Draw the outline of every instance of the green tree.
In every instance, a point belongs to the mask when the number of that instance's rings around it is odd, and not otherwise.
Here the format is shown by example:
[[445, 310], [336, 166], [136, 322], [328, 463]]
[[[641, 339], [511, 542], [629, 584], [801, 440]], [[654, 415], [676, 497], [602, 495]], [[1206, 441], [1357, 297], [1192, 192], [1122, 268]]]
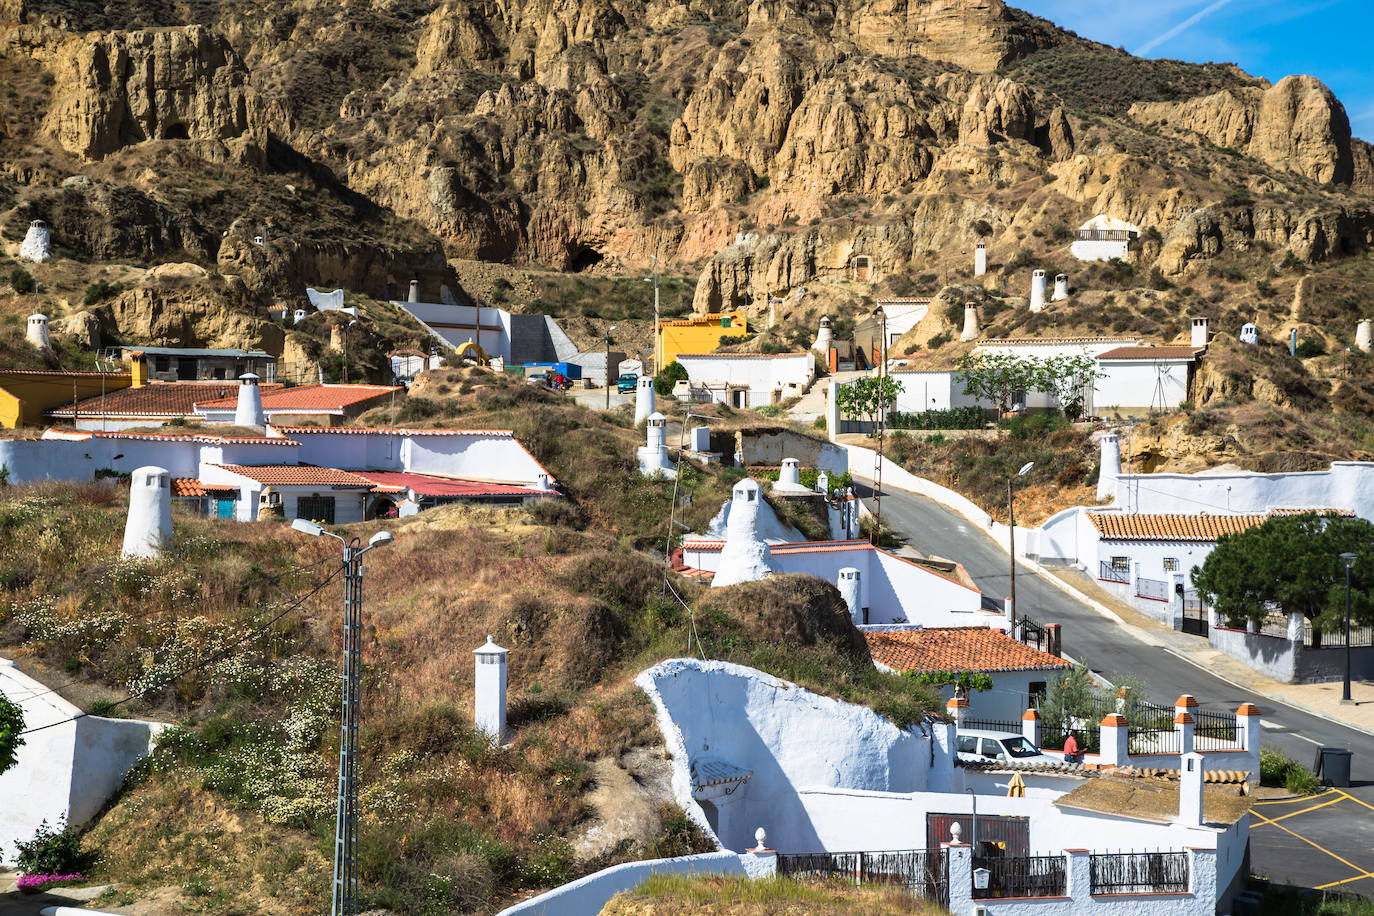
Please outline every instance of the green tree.
[[0, 693], [0, 774], [9, 769], [16, 763], [18, 748], [25, 743], [21, 735], [24, 730], [24, 718], [22, 708]]
[[1374, 624], [1374, 525], [1363, 519], [1305, 514], [1275, 517], [1242, 532], [1222, 536], [1203, 564], [1192, 572], [1192, 581], [1202, 597], [1219, 615], [1234, 626], [1248, 620], [1262, 622], [1270, 613], [1299, 611], [1314, 624], [1314, 644], [1320, 645], [1320, 631], [1338, 631], [1345, 616], [1345, 569], [1338, 555], [1349, 552], [1358, 555], [1351, 573], [1352, 622]]
[[971, 353], [957, 358], [956, 367], [962, 373], [965, 394], [996, 404], [1000, 415], [1008, 412], [1018, 392], [1053, 390], [1052, 381], [1048, 379], [1044, 361], [1031, 357], [1021, 357], [1007, 353]]
[[837, 390], [837, 406], [841, 414], [876, 423], [880, 413], [885, 408], [890, 409], [904, 388], [902, 384], [890, 376], [863, 376]]
[[655, 377], [655, 389], [658, 395], [665, 397], [672, 396], [674, 386], [677, 381], [688, 379], [688, 372], [680, 363], [674, 360], [664, 367]]
[[1097, 361], [1092, 357], [1084, 354], [1049, 357], [1041, 365], [1041, 378], [1037, 386], [1042, 390], [1048, 390], [1055, 395], [1065, 416], [1073, 421], [1082, 416], [1085, 399], [1098, 380], [1105, 378], [1105, 373], [1099, 371]]
[[22, 268], [16, 267], [9, 275], [9, 281], [12, 288], [16, 294], [25, 295], [32, 293], [36, 287], [35, 281], [32, 275], [27, 271]]

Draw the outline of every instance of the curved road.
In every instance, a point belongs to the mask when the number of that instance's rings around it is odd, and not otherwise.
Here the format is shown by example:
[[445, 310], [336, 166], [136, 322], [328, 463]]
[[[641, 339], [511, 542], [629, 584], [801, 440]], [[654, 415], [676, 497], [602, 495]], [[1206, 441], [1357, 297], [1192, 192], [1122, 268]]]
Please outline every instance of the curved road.
[[[1150, 701], [1170, 706], [1180, 693], [1193, 694], [1204, 709], [1232, 712], [1241, 702], [1254, 701], [1263, 710], [1263, 743], [1308, 766], [1320, 745], [1344, 747], [1354, 752], [1350, 795], [1374, 805], [1374, 737], [1239, 688], [1178, 655], [1140, 640], [1135, 634], [1047, 581], [1024, 564], [1017, 564], [1018, 604], [1036, 622], [1062, 624], [1063, 651], [1101, 674], [1132, 674], [1147, 683]], [[1009, 590], [1009, 554], [982, 529], [936, 501], [905, 491], [889, 488], [882, 497], [883, 521], [919, 551], [961, 562], [986, 595], [1004, 596]], [[1313, 847], [1312, 841], [1277, 833], [1274, 827], [1264, 826], [1254, 832], [1253, 862], [1255, 870], [1300, 886], [1318, 886], [1327, 881], [1344, 880], [1353, 872]], [[1329, 810], [1330, 827], [1342, 840], [1323, 844], [1364, 869], [1374, 869], [1374, 811], [1350, 801]], [[1340, 885], [1337, 889], [1374, 896], [1374, 877]], [[871, 487], [855, 484], [872, 509]], [[1308, 816], [1316, 820], [1323, 811]]]

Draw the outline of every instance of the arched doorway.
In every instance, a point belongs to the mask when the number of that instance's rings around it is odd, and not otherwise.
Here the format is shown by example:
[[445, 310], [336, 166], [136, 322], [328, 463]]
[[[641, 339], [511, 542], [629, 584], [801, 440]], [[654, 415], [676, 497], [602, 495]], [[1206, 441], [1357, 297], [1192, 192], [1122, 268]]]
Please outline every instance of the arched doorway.
[[380, 495], [375, 497], [369, 505], [366, 517], [369, 520], [381, 518], [398, 518], [399, 511], [397, 502], [392, 496]]
[[854, 282], [869, 282], [874, 279], [873, 274], [874, 272], [871, 257], [866, 255], [858, 255], [853, 257], [852, 262], [852, 271]]

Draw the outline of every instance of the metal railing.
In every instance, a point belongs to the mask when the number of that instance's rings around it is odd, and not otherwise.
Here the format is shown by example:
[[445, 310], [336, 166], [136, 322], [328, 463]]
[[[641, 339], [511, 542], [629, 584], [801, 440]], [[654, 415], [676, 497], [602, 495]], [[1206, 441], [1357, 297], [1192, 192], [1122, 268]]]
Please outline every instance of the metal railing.
[[1189, 875], [1188, 856], [1187, 852], [1143, 852], [1139, 853], [1111, 853], [1090, 855], [1091, 894], [1187, 893], [1189, 889]]
[[786, 853], [778, 855], [778, 874], [795, 878], [843, 880], [857, 885], [866, 884], [901, 887], [916, 896], [944, 905], [948, 903], [946, 862], [941, 850], [902, 850], [877, 852], [844, 852]]
[[1129, 570], [1115, 568], [1109, 561], [1100, 561], [1099, 576], [1099, 580], [1127, 584], [1130, 580], [1130, 575]]
[[1128, 753], [1132, 755], [1167, 754], [1178, 754], [1182, 752], [1181, 733], [1171, 725], [1169, 728], [1128, 728]]
[[[1240, 737], [1235, 716], [1230, 714], [1193, 709], [1195, 750], [1212, 750], [1238, 745]], [[1173, 707], [1147, 703], [1139, 704], [1138, 712], [1126, 714], [1133, 734], [1139, 730], [1142, 734], [1161, 734], [1160, 747], [1168, 747], [1172, 749], [1156, 751], [1146, 750], [1137, 752], [1132, 746], [1131, 753], [1180, 753], [1178, 738], [1170, 739], [1161, 736], [1172, 730], [1177, 734], [1173, 721], [1176, 711]], [[1142, 720], [1138, 730], [1131, 718]], [[1148, 746], [1143, 738], [1141, 746]]]
[[1138, 233], [1130, 230], [1110, 229], [1080, 229], [1075, 231], [1077, 240], [1086, 241], [1131, 241], [1138, 237]]
[[1047, 856], [1005, 857], [972, 857], [973, 869], [984, 868], [989, 871], [988, 888], [973, 887], [973, 899], [1065, 896], [1067, 891], [1067, 873], [1064, 855]]
[[[1319, 644], [1314, 644], [1314, 629], [1310, 620], [1304, 620], [1303, 643], [1305, 647], [1316, 648], [1342, 647], [1346, 646], [1344, 627], [1342, 626], [1333, 631], [1319, 630]], [[1374, 645], [1374, 629], [1369, 626], [1352, 626], [1350, 643], [1351, 647], [1360, 647]]]
[[1016, 734], [1022, 734], [1022, 727], [1020, 722], [972, 718], [967, 716], [963, 722], [963, 727], [969, 729], [976, 729], [1009, 732]]
[[1163, 581], [1144, 578], [1137, 578], [1136, 583], [1135, 596], [1152, 600], [1166, 602], [1170, 601], [1170, 590], [1169, 583]]
[[1079, 727], [1071, 728], [1062, 723], [1046, 721], [1042, 723], [1040, 747], [1044, 749], [1061, 750], [1070, 732], [1074, 734], [1080, 753], [1090, 753], [1095, 754], [1100, 752], [1100, 733], [1096, 723]]

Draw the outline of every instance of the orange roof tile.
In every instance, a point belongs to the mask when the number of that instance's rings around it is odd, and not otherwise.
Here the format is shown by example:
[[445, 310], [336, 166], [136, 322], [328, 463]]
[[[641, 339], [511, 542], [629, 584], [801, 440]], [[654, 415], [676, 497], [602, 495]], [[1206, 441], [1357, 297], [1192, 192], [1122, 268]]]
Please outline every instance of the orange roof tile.
[[194, 406], [197, 402], [233, 396], [230, 403], [236, 403], [239, 383], [222, 381], [206, 382], [151, 382], [145, 386], [117, 389], [48, 410], [45, 415], [58, 418], [106, 416], [135, 417], [183, 417], [192, 415]]
[[203, 497], [225, 493], [236, 492], [236, 488], [229, 486], [206, 485], [195, 478], [172, 478], [171, 483], [172, 496], [177, 497]]
[[220, 464], [215, 466], [266, 485], [279, 486], [355, 487], [369, 489], [374, 485], [371, 481], [363, 477], [346, 471], [309, 465], [273, 465], [251, 466]]
[[1231, 515], [1133, 514], [1089, 513], [1088, 517], [1103, 539], [1137, 541], [1216, 541], [1221, 535], [1238, 533], [1261, 524], [1268, 519], [1267, 515]]
[[1191, 359], [1195, 357], [1206, 349], [1189, 346], [1124, 346], [1097, 355], [1099, 360], [1158, 359]]
[[369, 435], [402, 434], [414, 436], [485, 436], [501, 438], [513, 438], [513, 432], [508, 429], [469, 429], [370, 427], [352, 426], [330, 427], [296, 426], [286, 426], [270, 424], [273, 430], [282, 433], [298, 434], [345, 435], [365, 434]]
[[875, 662], [898, 671], [971, 671], [988, 672], [1057, 669], [1071, 667], [1070, 662], [1018, 642], [1000, 631], [981, 627], [942, 627], [938, 628], [868, 631], [864, 635]]
[[1125, 345], [1135, 345], [1139, 344], [1139, 338], [1131, 337], [1071, 337], [1059, 338], [1024, 337], [1020, 338], [992, 338], [976, 341], [976, 346], [995, 345], [1020, 345], [1035, 344], [1048, 345], [1071, 344], [1104, 343], [1119, 343]]
[[[341, 411], [345, 408], [388, 396], [392, 393], [403, 389], [393, 386], [328, 384], [322, 385], [315, 384], [270, 391], [265, 389], [262, 393], [262, 403], [265, 411]], [[204, 409], [226, 409], [235, 407], [237, 403], [237, 390], [233, 395], [197, 401], [196, 407]]]

